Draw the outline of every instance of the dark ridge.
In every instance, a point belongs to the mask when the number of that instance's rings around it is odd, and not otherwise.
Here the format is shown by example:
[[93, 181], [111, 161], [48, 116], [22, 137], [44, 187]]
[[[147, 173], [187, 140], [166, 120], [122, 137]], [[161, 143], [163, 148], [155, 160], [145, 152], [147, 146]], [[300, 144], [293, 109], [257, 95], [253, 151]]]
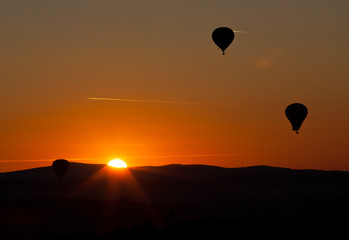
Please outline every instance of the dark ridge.
[[[194, 165], [168, 164], [170, 165], [158, 166], [148, 166], [130, 167], [129, 170], [135, 174], [158, 176], [182, 178], [223, 178], [237, 176], [251, 176], [255, 177], [260, 176], [308, 176], [345, 176], [349, 175], [349, 172], [345, 171], [330, 171], [307, 169], [294, 169], [268, 166], [264, 165], [235, 168], [227, 168], [209, 165], [204, 165], [198, 164]], [[56, 180], [57, 177], [50, 165], [49, 166], [12, 172], [0, 173], [0, 180], [31, 180], [35, 181], [46, 180]], [[71, 162], [71, 165], [64, 179], [84, 179], [91, 176], [105, 167], [105, 164], [90, 164]]]
[[[332, 239], [337, 239], [333, 234], [346, 230], [349, 223], [349, 172], [340, 171], [300, 170], [267, 166], [255, 166], [239, 168], [227, 168], [204, 165], [178, 165], [133, 167], [125, 170], [112, 169], [103, 165], [73, 163], [67, 174], [61, 181], [50, 167], [39, 168], [0, 174], [0, 211], [2, 215], [0, 229], [5, 239], [15, 239], [16, 234], [21, 235], [16, 239], [137, 239], [151, 236], [154, 239], [196, 239], [210, 236], [214, 239], [221, 239], [232, 234], [248, 237], [274, 236], [279, 239], [292, 233], [294, 237], [304, 236], [305, 231], [309, 232], [308, 238], [313, 238], [315, 233], [322, 237], [325, 230]], [[38, 238], [28, 238], [34, 235]]]
[[[55, 180], [59, 178], [57, 176], [50, 165], [46, 167], [42, 167], [23, 170], [10, 172], [0, 173], [0, 180], [31, 180], [35, 181], [44, 180]], [[90, 176], [105, 166], [104, 164], [90, 164], [71, 162], [69, 170], [64, 178], [68, 179], [75, 178], [85, 178]]]

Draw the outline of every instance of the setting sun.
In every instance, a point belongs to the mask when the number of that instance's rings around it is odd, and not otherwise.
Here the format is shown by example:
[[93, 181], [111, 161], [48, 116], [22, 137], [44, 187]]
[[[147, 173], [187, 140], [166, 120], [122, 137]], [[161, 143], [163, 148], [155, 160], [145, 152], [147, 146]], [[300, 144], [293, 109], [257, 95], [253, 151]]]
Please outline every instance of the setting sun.
[[123, 160], [119, 159], [114, 159], [108, 162], [108, 166], [109, 166], [117, 168], [127, 168], [127, 165]]

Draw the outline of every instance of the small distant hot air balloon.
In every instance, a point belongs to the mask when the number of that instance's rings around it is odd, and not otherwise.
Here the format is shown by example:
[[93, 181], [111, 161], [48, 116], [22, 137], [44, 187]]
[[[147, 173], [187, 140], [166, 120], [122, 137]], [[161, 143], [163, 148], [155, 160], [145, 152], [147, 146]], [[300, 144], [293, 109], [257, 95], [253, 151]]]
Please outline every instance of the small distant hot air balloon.
[[60, 178], [62, 179], [67, 172], [69, 168], [70, 164], [67, 160], [63, 159], [57, 159], [52, 163], [52, 167], [53, 169], [59, 177]]
[[212, 34], [212, 38], [215, 44], [222, 50], [223, 54], [224, 56], [225, 54], [225, 52], [224, 52], [229, 45], [233, 42], [234, 38], [234, 34], [233, 30], [227, 27], [220, 27], [216, 29], [215, 29]]
[[300, 103], [293, 103], [286, 108], [285, 112], [286, 116], [290, 122], [292, 126], [292, 130], [296, 131], [297, 135], [300, 128], [308, 113], [307, 107]]

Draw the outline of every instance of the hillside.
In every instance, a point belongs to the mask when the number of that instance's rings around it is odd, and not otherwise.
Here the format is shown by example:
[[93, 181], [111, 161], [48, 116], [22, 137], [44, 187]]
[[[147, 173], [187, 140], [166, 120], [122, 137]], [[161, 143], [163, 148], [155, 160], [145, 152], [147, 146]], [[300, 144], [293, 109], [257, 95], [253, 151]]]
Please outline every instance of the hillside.
[[[228, 225], [237, 231], [241, 231], [249, 226], [269, 233], [268, 229], [271, 225], [283, 230], [296, 229], [314, 229], [326, 225], [326, 230], [340, 232], [348, 222], [349, 216], [349, 173], [338, 171], [298, 170], [265, 166], [257, 166], [242, 168], [226, 168], [203, 165], [169, 165], [156, 167], [148, 166], [125, 169], [113, 169], [103, 165], [72, 163], [71, 168], [63, 180], [59, 180], [50, 167], [39, 168], [0, 174], [0, 197], [2, 217], [1, 225], [6, 227], [2, 231], [10, 231], [11, 227], [30, 224], [38, 228], [43, 227], [52, 234], [88, 233], [92, 227], [101, 240], [101, 232], [106, 231], [107, 237], [126, 230], [134, 233], [134, 229], [140, 227], [147, 231], [158, 229], [159, 239], [164, 239], [160, 232], [167, 235], [170, 228], [176, 227], [183, 231], [190, 227], [194, 232], [204, 226], [214, 231]], [[58, 227], [61, 223], [55, 218], [64, 220], [65, 231]], [[177, 237], [183, 240], [183, 235]], [[71, 227], [77, 225], [78, 229]]]

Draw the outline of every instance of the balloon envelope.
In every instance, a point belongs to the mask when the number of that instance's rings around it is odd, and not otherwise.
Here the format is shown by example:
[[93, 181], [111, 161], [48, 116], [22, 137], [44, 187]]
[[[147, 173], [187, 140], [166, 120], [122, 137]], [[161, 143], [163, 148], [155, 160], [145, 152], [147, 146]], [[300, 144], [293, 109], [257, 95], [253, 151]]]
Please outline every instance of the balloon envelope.
[[290, 122], [292, 126], [292, 130], [296, 131], [297, 135], [300, 128], [308, 113], [307, 107], [300, 103], [293, 103], [286, 108], [285, 112], [286, 116]]
[[233, 30], [227, 27], [220, 27], [216, 29], [215, 29], [212, 34], [212, 38], [216, 45], [222, 50], [224, 56], [225, 53], [224, 52], [227, 47], [231, 44], [234, 39], [234, 34]]
[[52, 167], [53, 169], [60, 178], [62, 179], [67, 172], [69, 168], [70, 164], [67, 160], [63, 159], [57, 159], [52, 163]]

